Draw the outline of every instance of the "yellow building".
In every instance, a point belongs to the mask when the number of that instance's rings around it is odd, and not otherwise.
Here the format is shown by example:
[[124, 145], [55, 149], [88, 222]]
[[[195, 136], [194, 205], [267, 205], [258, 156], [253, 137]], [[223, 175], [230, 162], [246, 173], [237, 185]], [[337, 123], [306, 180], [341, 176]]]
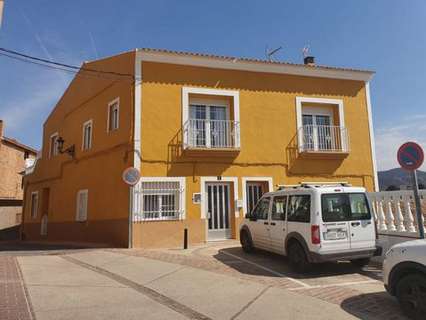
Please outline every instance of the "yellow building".
[[[345, 181], [372, 191], [378, 188], [369, 89], [372, 72], [307, 64], [297, 64], [149, 49], [137, 50], [84, 64], [44, 124], [43, 146], [41, 156], [25, 178], [25, 218], [23, 230], [24, 239], [106, 243], [117, 246], [154, 247], [174, 247], [182, 245], [184, 230], [188, 230], [189, 244], [225, 238], [238, 238], [238, 226], [245, 213], [250, 209], [262, 193], [275, 189], [278, 184], [293, 184], [303, 181]], [[141, 181], [132, 189], [122, 181], [122, 172], [129, 167], [135, 167], [141, 171]]]

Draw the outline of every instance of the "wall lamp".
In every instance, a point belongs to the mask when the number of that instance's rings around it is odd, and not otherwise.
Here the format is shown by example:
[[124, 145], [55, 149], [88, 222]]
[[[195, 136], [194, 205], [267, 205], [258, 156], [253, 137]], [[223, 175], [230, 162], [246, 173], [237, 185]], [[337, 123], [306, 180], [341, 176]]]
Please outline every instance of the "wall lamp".
[[57, 144], [58, 152], [61, 154], [66, 153], [73, 158], [74, 158], [75, 154], [75, 146], [74, 144], [70, 146], [64, 150], [63, 148], [65, 140], [61, 137], [58, 137], [57, 140]]

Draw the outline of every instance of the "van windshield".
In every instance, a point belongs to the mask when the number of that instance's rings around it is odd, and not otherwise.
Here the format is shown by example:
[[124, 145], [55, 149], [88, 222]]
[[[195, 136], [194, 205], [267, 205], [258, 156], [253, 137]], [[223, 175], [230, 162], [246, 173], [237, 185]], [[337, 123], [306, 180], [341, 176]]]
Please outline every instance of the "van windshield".
[[335, 193], [331, 194], [322, 194], [322, 218], [324, 222], [348, 221], [357, 220], [367, 220], [371, 219], [370, 211], [366, 196], [364, 193]]

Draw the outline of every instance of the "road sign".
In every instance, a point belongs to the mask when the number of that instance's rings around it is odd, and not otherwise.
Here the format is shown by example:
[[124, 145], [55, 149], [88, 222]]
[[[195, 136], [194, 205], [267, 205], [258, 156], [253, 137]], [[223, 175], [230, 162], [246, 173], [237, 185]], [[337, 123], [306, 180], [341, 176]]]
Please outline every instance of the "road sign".
[[424, 234], [423, 218], [420, 199], [419, 195], [417, 175], [416, 170], [423, 164], [424, 158], [424, 154], [423, 150], [419, 144], [412, 142], [407, 142], [402, 145], [399, 149], [397, 155], [398, 161], [402, 168], [409, 170], [412, 178], [412, 184], [416, 209], [417, 221], [418, 229], [420, 238], [424, 239], [425, 235]]
[[423, 150], [419, 144], [412, 142], [405, 143], [399, 148], [397, 156], [398, 161], [402, 168], [412, 171], [417, 169], [423, 164], [424, 158], [424, 154]]
[[128, 167], [130, 168], [125, 169], [122, 175], [123, 181], [127, 184], [131, 186], [133, 186], [137, 184], [139, 182], [140, 178], [140, 174], [139, 170], [133, 167]]

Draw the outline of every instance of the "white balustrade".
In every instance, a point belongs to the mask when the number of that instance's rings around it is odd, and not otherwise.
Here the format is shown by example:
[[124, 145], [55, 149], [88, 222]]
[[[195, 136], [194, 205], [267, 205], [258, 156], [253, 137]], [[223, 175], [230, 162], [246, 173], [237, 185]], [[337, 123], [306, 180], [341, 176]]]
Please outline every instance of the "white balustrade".
[[[405, 236], [414, 237], [418, 236], [418, 225], [413, 195], [413, 191], [407, 190], [405, 191], [393, 191], [375, 192], [369, 193], [369, 196], [372, 207], [372, 213], [375, 219], [379, 234], [393, 234], [401, 236]], [[423, 214], [421, 223], [424, 225], [424, 216], [426, 213], [426, 190], [420, 190], [419, 194], [421, 199], [422, 209]]]

